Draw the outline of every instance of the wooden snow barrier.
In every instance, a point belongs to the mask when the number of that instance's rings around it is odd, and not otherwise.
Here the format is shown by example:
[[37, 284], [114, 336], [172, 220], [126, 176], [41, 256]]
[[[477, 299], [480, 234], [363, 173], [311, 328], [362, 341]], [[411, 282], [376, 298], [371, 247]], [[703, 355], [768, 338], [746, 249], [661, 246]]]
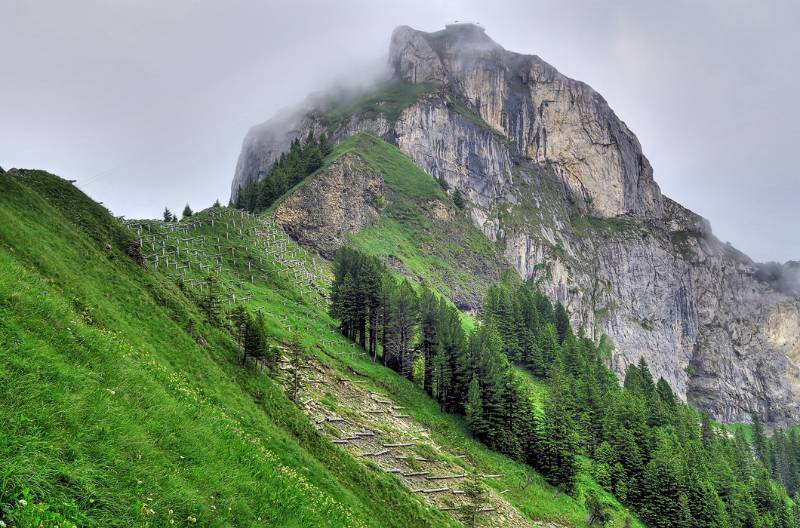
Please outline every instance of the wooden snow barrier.
[[412, 489], [412, 492], [419, 493], [427, 494], [438, 493], [446, 492], [450, 490], [450, 488], [446, 487], [442, 487], [444, 488], [422, 489]]
[[503, 474], [488, 474], [484, 475], [479, 476], [481, 477], [479, 478], [484, 479], [503, 478]]
[[[414, 457], [416, 461], [421, 462], [431, 462], [431, 460], [425, 458], [419, 457]], [[407, 460], [409, 459], [413, 457], [406, 456], [395, 456], [394, 458], [397, 460]]]
[[380, 456], [388, 453], [391, 451], [388, 449], [383, 449], [385, 450], [381, 450], [372, 452], [368, 452], [362, 453], [358, 455], [359, 457], [378, 456]]
[[424, 476], [429, 475], [429, 471], [419, 471], [415, 472], [403, 473], [402, 476], [407, 477]]
[[415, 445], [412, 443], [387, 443], [382, 445], [382, 447], [387, 448], [407, 447]]
[[384, 410], [366, 410], [363, 412], [370, 414], [385, 414], [388, 412]]
[[392, 417], [397, 418], [409, 418], [410, 416], [406, 414], [392, 414]]
[[359, 437], [370, 437], [375, 436], [375, 433], [371, 431], [362, 431], [360, 432], [356, 432], [352, 434]]
[[427, 476], [426, 479], [429, 480], [443, 480], [450, 479], [463, 478], [467, 477], [467, 476], [466, 472], [462, 474], [445, 475], [437, 476]]
[[332, 440], [332, 443], [337, 444], [348, 444], [349, 442], [349, 440], [345, 439], [336, 439]]

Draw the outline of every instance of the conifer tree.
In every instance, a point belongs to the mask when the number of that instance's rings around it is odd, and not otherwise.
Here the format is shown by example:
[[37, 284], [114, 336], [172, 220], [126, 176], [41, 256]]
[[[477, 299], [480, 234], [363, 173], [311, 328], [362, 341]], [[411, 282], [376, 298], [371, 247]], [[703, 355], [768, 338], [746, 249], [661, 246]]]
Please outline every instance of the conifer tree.
[[570, 329], [570, 324], [569, 317], [566, 310], [561, 302], [557, 302], [555, 305], [555, 325], [559, 342], [560, 343], [564, 342]]
[[191, 217], [193, 214], [193, 212], [188, 203], [187, 203], [184, 208], [182, 212], [182, 218], [185, 219]]
[[576, 455], [577, 451], [577, 440], [575, 432], [575, 426], [566, 401], [568, 397], [568, 389], [558, 366], [554, 365], [551, 369], [550, 379], [551, 383], [550, 395], [547, 399], [542, 426], [539, 429], [539, 436], [537, 444], [538, 459], [536, 465], [548, 480], [568, 492], [573, 490], [577, 473]]
[[455, 189], [452, 197], [454, 205], [459, 209], [463, 209], [465, 205], [465, 202], [462, 194], [459, 189]]
[[757, 459], [767, 466], [768, 463], [768, 455], [767, 443], [762, 419], [759, 413], [751, 413], [752, 427], [753, 446]]
[[485, 438], [486, 428], [483, 413], [481, 390], [477, 375], [474, 375], [470, 381], [465, 406], [466, 421], [470, 430], [474, 436], [480, 439]]
[[170, 208], [165, 207], [165, 209], [163, 213], [163, 221], [166, 222], [172, 222], [174, 221], [174, 217], [173, 213], [168, 209]]

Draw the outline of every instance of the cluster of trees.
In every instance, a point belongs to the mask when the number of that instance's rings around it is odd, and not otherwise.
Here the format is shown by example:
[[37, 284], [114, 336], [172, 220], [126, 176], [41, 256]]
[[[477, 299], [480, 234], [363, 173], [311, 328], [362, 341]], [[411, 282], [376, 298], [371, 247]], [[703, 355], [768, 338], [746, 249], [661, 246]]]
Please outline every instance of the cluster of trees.
[[770, 473], [772, 478], [783, 485], [791, 496], [796, 496], [800, 490], [800, 434], [797, 429], [791, 428], [788, 432], [778, 428], [770, 438], [766, 436], [761, 416], [755, 413], [752, 417], [753, 426], [752, 431], [752, 443], [757, 458]]
[[331, 151], [331, 146], [325, 134], [316, 139], [312, 131], [302, 143], [299, 139], [293, 140], [288, 151], [281, 154], [265, 175], [259, 180], [238, 189], [236, 196], [231, 203], [233, 207], [257, 214], [268, 208], [280, 197], [295, 185], [321, 167], [324, 159]]
[[[488, 289], [479, 324], [470, 333], [464, 332], [459, 312], [423, 285], [415, 287], [403, 279], [397, 280], [378, 260], [346, 247], [336, 254], [331, 313], [340, 323], [341, 331], [390, 367], [419, 383], [445, 410], [464, 415], [472, 433], [490, 447], [535, 467], [551, 482], [570, 492], [575, 486], [578, 456], [589, 458], [594, 478], [653, 527], [741, 528], [798, 528], [798, 509], [790, 498], [800, 482], [800, 442], [796, 433], [780, 433], [767, 439], [756, 415], [752, 443], [740, 429], [733, 435], [678, 399], [664, 378], [655, 381], [645, 360], [628, 367], [622, 387], [607, 365], [612, 345], [603, 337], [598, 344], [572, 328], [566, 309], [559, 302], [554, 305], [530, 284], [518, 284], [509, 279]], [[548, 394], [541, 413], [535, 407], [520, 377], [523, 370], [545, 383]], [[592, 503], [593, 519], [605, 519], [600, 506]]]
[[275, 369], [279, 360], [279, 350], [275, 347], [270, 345], [263, 315], [260, 311], [255, 314], [248, 312], [243, 305], [239, 304], [234, 307], [229, 314], [230, 328], [242, 352], [241, 359], [242, 364], [246, 363], [248, 356], [260, 360], [270, 369]]
[[[166, 207], [162, 214], [164, 222], [176, 222], [180, 219], [167, 207]], [[185, 219], [192, 216], [193, 212], [191, 208], [187, 202], [182, 212], [182, 218]], [[215, 206], [218, 206], [219, 202], [215, 202]]]
[[[396, 280], [378, 260], [350, 248], [343, 248], [337, 252], [334, 264], [335, 278], [332, 290], [331, 315], [339, 320], [342, 333], [365, 348], [375, 359], [418, 383], [447, 411], [464, 415], [473, 434], [492, 448], [533, 465], [555, 484], [571, 491], [577, 474], [575, 440], [568, 421], [563, 419], [567, 409], [559, 397], [550, 398], [544, 418], [539, 418], [526, 391], [505, 352], [505, 345], [500, 332], [491, 319], [486, 319], [469, 334], [464, 331], [460, 314], [457, 309], [423, 285], [416, 288], [404, 279]], [[543, 305], [553, 312], [550, 302], [542, 297]], [[419, 369], [413, 369], [415, 362], [421, 364]]]

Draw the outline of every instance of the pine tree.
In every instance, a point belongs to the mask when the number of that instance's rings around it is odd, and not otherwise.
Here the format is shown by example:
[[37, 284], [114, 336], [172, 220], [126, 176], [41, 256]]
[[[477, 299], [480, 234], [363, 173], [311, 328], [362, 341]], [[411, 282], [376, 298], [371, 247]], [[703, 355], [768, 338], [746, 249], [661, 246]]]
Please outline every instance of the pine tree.
[[751, 413], [752, 427], [752, 432], [753, 446], [757, 459], [767, 466], [768, 463], [768, 453], [766, 435], [765, 437], [763, 422], [759, 413]]
[[566, 338], [568, 333], [570, 330], [570, 324], [569, 317], [564, 307], [561, 302], [557, 302], [555, 306], [555, 325], [559, 343], [563, 343]]
[[424, 285], [419, 297], [420, 325], [421, 336], [420, 349], [424, 363], [423, 388], [429, 394], [433, 395], [433, 361], [435, 352], [438, 348], [439, 316], [439, 304], [438, 300], [432, 291]]
[[573, 490], [577, 473], [576, 455], [577, 451], [577, 441], [574, 422], [567, 403], [568, 393], [566, 382], [559, 372], [561, 367], [553, 366], [551, 377], [551, 390], [545, 406], [544, 417], [537, 444], [538, 458], [535, 463], [537, 468], [543, 473], [547, 480], [569, 492]]
[[484, 419], [482, 402], [481, 389], [477, 376], [473, 376], [469, 384], [465, 406], [466, 420], [468, 426], [473, 435], [480, 439], [485, 438], [486, 426]]
[[287, 347], [287, 352], [289, 361], [288, 370], [287, 370], [289, 377], [287, 385], [287, 392], [290, 400], [297, 403], [302, 384], [301, 370], [303, 362], [304, 350], [298, 336], [292, 336]]
[[406, 378], [411, 379], [413, 359], [412, 341], [416, 333], [419, 315], [417, 295], [407, 280], [403, 280], [393, 289], [390, 299], [390, 318], [388, 329], [387, 349], [389, 358], [394, 362], [389, 366], [401, 372]]
[[166, 222], [173, 222], [175, 218], [173, 214], [169, 209], [169, 208], [165, 207], [165, 209], [163, 213], [163, 221]]
[[488, 501], [487, 497], [487, 493], [483, 485], [474, 477], [466, 481], [462, 486], [466, 500], [459, 509], [464, 525], [472, 528], [479, 526], [479, 514]]
[[182, 218], [185, 219], [191, 217], [193, 214], [193, 212], [188, 203], [187, 203], [184, 208], [182, 212]]
[[319, 138], [319, 148], [323, 158], [328, 156], [332, 152], [332, 148], [325, 133], [322, 133]]

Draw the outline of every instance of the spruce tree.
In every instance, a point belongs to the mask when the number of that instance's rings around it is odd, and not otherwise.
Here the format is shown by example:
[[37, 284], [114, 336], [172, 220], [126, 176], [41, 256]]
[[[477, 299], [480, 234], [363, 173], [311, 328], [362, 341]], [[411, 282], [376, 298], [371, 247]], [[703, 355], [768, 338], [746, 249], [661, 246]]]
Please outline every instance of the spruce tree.
[[537, 467], [551, 483], [560, 487], [570, 493], [574, 488], [577, 472], [576, 454], [577, 450], [577, 440], [575, 432], [575, 425], [567, 404], [568, 394], [567, 382], [562, 378], [559, 366], [553, 366], [551, 376], [551, 390], [545, 406], [543, 423], [539, 430], [539, 436], [537, 446], [538, 456]]
[[475, 437], [481, 439], [485, 438], [486, 426], [484, 419], [482, 402], [481, 389], [477, 376], [473, 376], [469, 384], [465, 406], [466, 422], [470, 430]]
[[187, 203], [184, 208], [182, 212], [182, 218], [185, 219], [191, 217], [193, 214], [193, 212], [188, 203]]
[[563, 343], [566, 338], [568, 333], [570, 330], [570, 324], [569, 317], [564, 307], [561, 302], [557, 302], [555, 306], [555, 325], [559, 342], [559, 343]]
[[752, 427], [752, 431], [753, 447], [755, 451], [756, 458], [766, 465], [768, 464], [768, 460], [767, 453], [768, 453], [766, 436], [764, 432], [764, 428], [762, 419], [759, 413], [751, 413]]

